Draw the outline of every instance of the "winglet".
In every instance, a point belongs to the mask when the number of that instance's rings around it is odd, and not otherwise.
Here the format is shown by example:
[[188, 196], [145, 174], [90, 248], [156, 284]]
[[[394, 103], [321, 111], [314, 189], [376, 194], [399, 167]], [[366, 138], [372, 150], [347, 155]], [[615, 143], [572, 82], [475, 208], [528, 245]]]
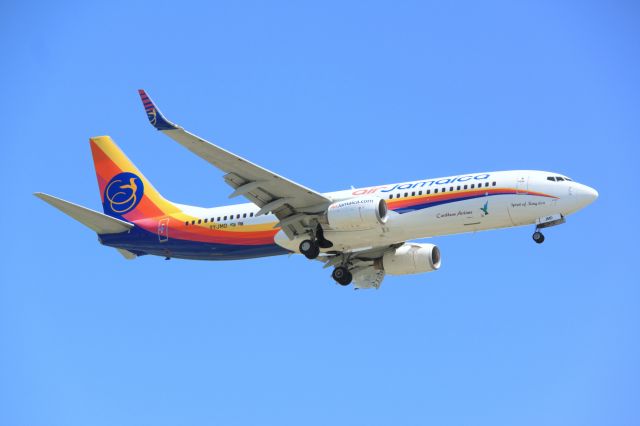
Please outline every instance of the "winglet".
[[179, 127], [165, 118], [164, 116], [149, 97], [143, 89], [138, 90], [144, 107], [148, 117], [149, 122], [159, 131], [167, 130], [171, 130], [178, 129]]

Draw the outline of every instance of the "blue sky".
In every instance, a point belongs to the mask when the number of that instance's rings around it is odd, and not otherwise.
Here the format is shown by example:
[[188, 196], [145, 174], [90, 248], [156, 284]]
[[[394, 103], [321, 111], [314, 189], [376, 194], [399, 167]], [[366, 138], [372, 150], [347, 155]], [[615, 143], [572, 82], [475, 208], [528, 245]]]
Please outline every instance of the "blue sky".
[[[0, 247], [0, 424], [16, 426], [239, 424], [316, 425], [632, 425], [640, 423], [640, 293], [637, 276], [638, 200], [636, 193], [640, 132], [640, 9], [635, 2], [289, 2], [159, 2], [109, 2], [4, 2], [0, 7], [2, 152], [1, 163], [3, 243]], [[435, 274], [387, 278], [380, 291], [355, 291], [332, 284], [328, 271], [298, 256], [215, 263], [144, 258], [127, 262], [113, 250], [100, 246], [93, 234], [30, 195], [41, 190], [96, 209], [100, 204], [87, 138], [109, 133], [166, 197], [179, 202], [209, 206], [224, 203], [229, 192], [219, 172], [149, 127], [135, 89], [145, 88], [169, 118], [236, 153], [320, 191], [479, 171], [526, 168], [559, 171], [600, 190], [599, 200], [561, 226], [547, 231], [544, 245], [533, 244], [530, 227], [433, 239], [443, 251], [443, 268]]]

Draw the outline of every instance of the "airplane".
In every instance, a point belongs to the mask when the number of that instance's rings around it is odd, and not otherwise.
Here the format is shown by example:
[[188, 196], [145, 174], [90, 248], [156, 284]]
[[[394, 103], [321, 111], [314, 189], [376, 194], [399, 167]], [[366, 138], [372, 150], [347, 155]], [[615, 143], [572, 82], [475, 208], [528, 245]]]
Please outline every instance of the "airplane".
[[138, 90], [148, 118], [152, 126], [223, 172], [223, 179], [233, 189], [228, 198], [245, 197], [249, 203], [207, 208], [180, 204], [166, 200], [108, 136], [91, 137], [90, 143], [103, 209], [103, 213], [40, 192], [35, 195], [96, 232], [101, 244], [115, 248], [128, 260], [148, 254], [170, 259], [227, 260], [246, 259], [296, 253], [322, 261], [325, 268], [333, 268], [332, 277], [338, 284], [345, 286], [353, 283], [355, 289], [379, 288], [385, 276], [424, 273], [438, 270], [441, 266], [441, 252], [435, 244], [410, 241], [432, 237], [535, 224], [533, 240], [540, 245], [545, 239], [542, 229], [565, 223], [567, 216], [591, 204], [599, 196], [596, 190], [559, 173], [531, 170], [483, 172], [320, 193], [272, 172], [197, 136], [168, 120], [144, 91]]

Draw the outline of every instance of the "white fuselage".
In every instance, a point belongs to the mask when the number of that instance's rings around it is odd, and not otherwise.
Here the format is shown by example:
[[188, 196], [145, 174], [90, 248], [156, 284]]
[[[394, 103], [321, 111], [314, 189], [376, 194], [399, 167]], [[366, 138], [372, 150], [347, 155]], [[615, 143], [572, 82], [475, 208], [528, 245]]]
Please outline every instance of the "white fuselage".
[[[407, 240], [541, 223], [545, 217], [556, 215], [564, 217], [581, 209], [595, 200], [598, 195], [594, 189], [573, 181], [561, 174], [541, 171], [517, 170], [463, 175], [331, 192], [323, 195], [335, 202], [365, 196], [377, 196], [386, 200], [390, 209], [386, 223], [364, 230], [337, 231], [325, 228], [325, 238], [335, 244], [330, 250], [349, 251], [403, 242]], [[277, 218], [272, 215], [251, 217], [258, 209], [253, 203], [208, 209], [184, 208], [205, 216], [230, 216], [247, 213], [247, 218], [242, 219], [244, 224], [277, 223]], [[290, 239], [281, 231], [275, 237], [275, 243], [296, 253], [300, 243], [306, 236]]]

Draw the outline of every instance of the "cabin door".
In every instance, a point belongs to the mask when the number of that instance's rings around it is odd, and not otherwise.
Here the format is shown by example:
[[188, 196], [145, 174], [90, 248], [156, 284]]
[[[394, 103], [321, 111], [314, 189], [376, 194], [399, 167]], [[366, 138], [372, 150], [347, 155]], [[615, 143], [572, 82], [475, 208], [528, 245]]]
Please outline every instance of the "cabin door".
[[522, 176], [517, 178], [516, 183], [516, 193], [519, 194], [526, 194], [528, 190], [528, 176]]
[[159, 221], [158, 226], [158, 234], [159, 242], [164, 243], [162, 242], [167, 242], [169, 238], [168, 234], [169, 232], [169, 218], [164, 218]]

